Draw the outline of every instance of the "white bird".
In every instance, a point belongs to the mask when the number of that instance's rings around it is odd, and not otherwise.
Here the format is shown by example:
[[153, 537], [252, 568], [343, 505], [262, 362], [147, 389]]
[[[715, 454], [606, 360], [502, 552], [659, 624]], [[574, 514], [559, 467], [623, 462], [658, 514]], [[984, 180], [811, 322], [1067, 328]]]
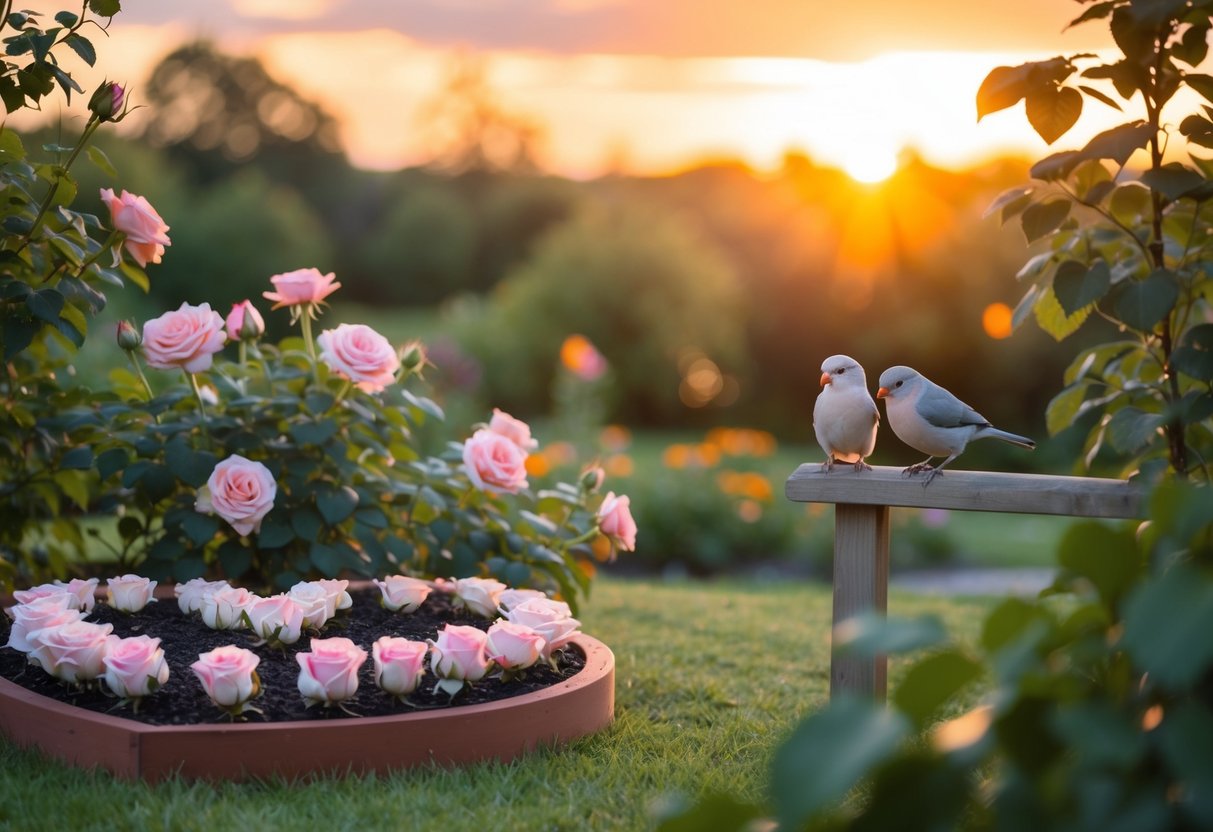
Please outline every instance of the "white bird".
[[832, 470], [835, 461], [853, 463], [856, 472], [871, 468], [864, 460], [874, 451], [880, 412], [866, 387], [866, 378], [862, 367], [853, 359], [845, 355], [836, 355], [829, 358], [822, 364], [820, 382], [823, 388], [814, 405], [813, 422], [816, 439], [828, 456], [822, 467], [823, 472]]
[[[926, 460], [905, 469], [902, 474], [913, 475], [925, 470], [931, 471], [923, 486], [926, 487], [943, 468], [964, 451], [969, 441], [990, 437], [1033, 450], [1036, 446], [1034, 440], [995, 428], [984, 417], [947, 390], [932, 382], [910, 367], [894, 365], [880, 375], [877, 397], [885, 400], [888, 421], [895, 434], [907, 445], [929, 455]], [[932, 459], [943, 456], [947, 458], [935, 468], [930, 465]]]

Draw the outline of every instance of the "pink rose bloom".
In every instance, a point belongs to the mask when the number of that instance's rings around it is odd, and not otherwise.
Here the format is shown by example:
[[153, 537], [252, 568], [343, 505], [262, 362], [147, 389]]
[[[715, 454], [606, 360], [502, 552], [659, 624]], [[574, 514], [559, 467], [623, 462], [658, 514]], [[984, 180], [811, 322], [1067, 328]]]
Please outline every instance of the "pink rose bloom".
[[350, 581], [342, 579], [320, 579], [310, 582], [319, 587], [325, 592], [328, 617], [333, 617], [337, 611], [349, 609], [353, 603], [352, 598], [347, 590]]
[[369, 654], [349, 639], [338, 637], [325, 639], [312, 639], [311, 651], [297, 653], [296, 658], [301, 668], [298, 680], [298, 688], [303, 698], [311, 704], [321, 703], [327, 706], [351, 698], [357, 691], [359, 669]]
[[508, 588], [505, 584], [494, 579], [470, 577], [456, 580], [448, 583], [447, 590], [453, 593], [456, 607], [466, 608], [472, 614], [485, 618], [494, 617], [497, 613], [500, 594]]
[[525, 461], [527, 454], [515, 442], [500, 434], [487, 429], [480, 429], [464, 442], [462, 457], [469, 477], [477, 488], [493, 493], [516, 493], [527, 486]]
[[266, 598], [256, 598], [244, 608], [253, 632], [259, 637], [269, 643], [276, 645], [295, 644], [301, 636], [304, 618], [304, 609], [286, 594], [279, 594]]
[[263, 297], [274, 302], [273, 309], [304, 304], [318, 304], [342, 285], [334, 282], [334, 273], [322, 274], [315, 268], [307, 268], [272, 276], [270, 280], [276, 291], [263, 293]]
[[383, 636], [376, 640], [372, 646], [372, 655], [374, 663], [374, 680], [376, 685], [387, 693], [400, 697], [410, 694], [417, 688], [424, 673], [424, 660], [428, 648], [426, 644], [400, 637]]
[[497, 597], [497, 601], [499, 608], [511, 609], [528, 600], [535, 599], [547, 599], [546, 594], [538, 590], [509, 588], [500, 593]]
[[195, 505], [196, 511], [217, 514], [242, 536], [259, 531], [262, 521], [272, 508], [277, 492], [277, 485], [269, 469], [261, 463], [233, 454], [216, 465], [208, 480], [206, 487], [199, 492]]
[[577, 619], [571, 617], [568, 605], [562, 602], [546, 599], [530, 599], [506, 612], [505, 617], [508, 621], [530, 628], [541, 635], [546, 643], [542, 651], [543, 658], [550, 661], [552, 653], [562, 647], [571, 640], [578, 630], [580, 623]]
[[11, 607], [7, 611], [13, 620], [8, 641], [3, 645], [28, 654], [36, 645], [30, 640], [33, 633], [60, 625], [82, 620], [84, 614], [74, 608], [74, 598], [67, 592], [61, 592], [39, 597]]
[[598, 510], [599, 527], [602, 533], [609, 537], [614, 545], [625, 551], [634, 551], [637, 532], [637, 527], [630, 511], [630, 498], [623, 495], [617, 496], [612, 492], [608, 492]]
[[371, 580], [381, 591], [383, 606], [391, 611], [409, 613], [416, 611], [432, 591], [432, 587], [425, 581], [402, 575], [389, 575], [382, 581], [375, 579]]
[[203, 372], [212, 366], [214, 354], [222, 349], [226, 340], [223, 318], [206, 303], [196, 306], [184, 302], [177, 310], [168, 312], [144, 323], [142, 349], [149, 366], [159, 369], [183, 369], [189, 373]]
[[388, 340], [371, 328], [360, 324], [340, 324], [335, 329], [325, 330], [317, 338], [321, 360], [338, 375], [357, 383], [358, 387], [366, 392], [378, 392], [394, 382], [400, 366], [399, 356]]
[[128, 574], [107, 580], [108, 601], [110, 606], [119, 611], [131, 613], [140, 611], [149, 603], [154, 601], [153, 592], [158, 582], [133, 574]]
[[532, 437], [529, 425], [494, 407], [492, 418], [488, 426], [489, 430], [499, 434], [514, 442], [523, 452], [529, 452], [537, 448], [540, 443]]
[[[95, 604], [95, 590], [99, 582], [97, 578], [84, 579], [73, 579], [67, 583], [57, 580], [52, 583], [37, 585], [25, 590], [17, 590], [13, 592], [13, 598], [20, 604], [25, 604], [37, 599], [54, 595], [66, 594], [71, 596], [71, 606], [84, 612], [90, 612]], [[10, 619], [13, 614], [9, 613]]]
[[437, 641], [429, 641], [431, 652], [431, 668], [440, 680], [455, 681], [461, 683], [453, 688], [456, 692], [464, 682], [474, 682], [484, 678], [490, 666], [487, 654], [487, 634], [475, 627], [447, 624], [438, 634]]
[[96, 589], [99, 583], [98, 577], [88, 579], [72, 579], [66, 583], [56, 580], [53, 584], [66, 590], [74, 597], [76, 608], [84, 612], [89, 612], [94, 608], [96, 597]]
[[265, 331], [265, 324], [262, 316], [249, 300], [244, 300], [238, 303], [234, 304], [225, 321], [225, 329], [228, 339], [232, 341], [245, 341], [258, 339]]
[[104, 672], [103, 658], [106, 652], [108, 638], [113, 628], [110, 624], [96, 624], [77, 620], [31, 632], [28, 637], [34, 647], [28, 654], [30, 661], [38, 665], [49, 674], [63, 681], [73, 684], [94, 679]]
[[204, 624], [211, 629], [220, 630], [240, 629], [243, 623], [241, 615], [259, 597], [244, 588], [229, 587], [221, 588], [203, 596], [199, 610]]
[[316, 582], [299, 582], [292, 586], [288, 593], [289, 597], [302, 607], [304, 616], [303, 627], [319, 630], [332, 616], [331, 607], [335, 612], [335, 607], [332, 603], [329, 592]]
[[109, 690], [122, 699], [137, 699], [153, 692], [166, 683], [169, 677], [169, 671], [159, 639], [143, 635], [130, 638], [110, 636], [103, 662], [105, 669], [102, 677]]
[[546, 645], [545, 640], [541, 634], [529, 627], [505, 620], [498, 620], [487, 631], [487, 650], [489, 658], [504, 670], [521, 670], [532, 666], [539, 660]]
[[220, 589], [230, 588], [228, 582], [223, 580], [209, 581], [203, 578], [195, 578], [183, 583], [178, 583], [173, 590], [182, 613], [187, 615], [200, 611], [205, 597]]
[[115, 196], [112, 189], [104, 188], [100, 190], [100, 197], [109, 210], [114, 229], [125, 234], [123, 246], [140, 267], [145, 267], [149, 263], [160, 263], [165, 249], [171, 242], [167, 234], [169, 227], [146, 199], [123, 190], [120, 196]]
[[260, 693], [260, 681], [256, 669], [261, 659], [253, 652], [233, 645], [226, 645], [199, 655], [199, 659], [190, 666], [202, 685], [207, 696], [219, 707], [237, 716], [244, 710], [246, 703]]

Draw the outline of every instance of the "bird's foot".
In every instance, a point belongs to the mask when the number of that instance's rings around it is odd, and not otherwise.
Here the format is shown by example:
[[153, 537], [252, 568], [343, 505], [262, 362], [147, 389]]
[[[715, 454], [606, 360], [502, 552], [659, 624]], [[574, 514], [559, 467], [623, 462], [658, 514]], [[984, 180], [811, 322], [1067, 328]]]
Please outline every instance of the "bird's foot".
[[821, 466], [820, 471], [824, 473], [830, 473], [834, 466], [834, 459], [831, 454], [827, 459]]
[[934, 471], [933, 467], [926, 462], [912, 465], [902, 470], [902, 477], [912, 477], [924, 471]]
[[944, 473], [941, 469], [941, 467], [929, 468], [930, 472], [923, 484], [924, 489], [932, 482], [935, 477], [940, 476]]
[[872, 466], [868, 464], [861, 458], [856, 462], [854, 464], [854, 471], [857, 473], [867, 470], [868, 471], [872, 470]]

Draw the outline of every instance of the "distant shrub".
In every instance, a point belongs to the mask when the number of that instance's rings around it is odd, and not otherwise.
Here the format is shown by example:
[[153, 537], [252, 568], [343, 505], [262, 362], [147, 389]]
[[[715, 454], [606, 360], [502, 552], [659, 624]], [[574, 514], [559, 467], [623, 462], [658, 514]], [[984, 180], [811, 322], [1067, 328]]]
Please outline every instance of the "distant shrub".
[[532, 257], [504, 281], [484, 304], [466, 305], [459, 338], [485, 366], [486, 395], [519, 413], [548, 411], [561, 345], [568, 334], [579, 333], [593, 341], [610, 363], [618, 386], [619, 411], [614, 415], [624, 421], [645, 422], [685, 415], [687, 411], [678, 395], [682, 377], [678, 360], [692, 350], [703, 354], [724, 366], [737, 363], [743, 354], [744, 306], [738, 283], [728, 262], [679, 220], [635, 206], [606, 207], [599, 205], [584, 210], [539, 241]]

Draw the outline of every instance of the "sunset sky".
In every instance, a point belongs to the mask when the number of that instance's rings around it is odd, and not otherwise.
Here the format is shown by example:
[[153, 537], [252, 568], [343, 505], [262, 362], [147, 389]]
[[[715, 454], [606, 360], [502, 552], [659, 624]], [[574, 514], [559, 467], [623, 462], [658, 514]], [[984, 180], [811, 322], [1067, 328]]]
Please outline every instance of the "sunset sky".
[[[874, 177], [908, 147], [941, 165], [964, 165], [1006, 150], [1040, 154], [1045, 146], [1030, 133], [1021, 109], [975, 122], [974, 94], [986, 72], [996, 65], [1108, 47], [1110, 38], [1098, 22], [1062, 32], [1081, 7], [1070, 0], [869, 0], [854, 3], [814, 0], [285, 0], [125, 0], [107, 44], [99, 43], [101, 73], [138, 87], [156, 60], [192, 36], [208, 36], [230, 51], [259, 55], [276, 76], [318, 101], [341, 120], [345, 147], [356, 164], [385, 170], [423, 161], [433, 154], [418, 126], [418, 114], [442, 87], [459, 52], [482, 56], [489, 81], [505, 110], [542, 125], [541, 161], [553, 171], [588, 177], [613, 167], [636, 172], [659, 172], [713, 158], [740, 157], [759, 168], [775, 167], [787, 149], [800, 149], [816, 161]], [[1063, 146], [1114, 123], [1115, 111], [1093, 109]]]

